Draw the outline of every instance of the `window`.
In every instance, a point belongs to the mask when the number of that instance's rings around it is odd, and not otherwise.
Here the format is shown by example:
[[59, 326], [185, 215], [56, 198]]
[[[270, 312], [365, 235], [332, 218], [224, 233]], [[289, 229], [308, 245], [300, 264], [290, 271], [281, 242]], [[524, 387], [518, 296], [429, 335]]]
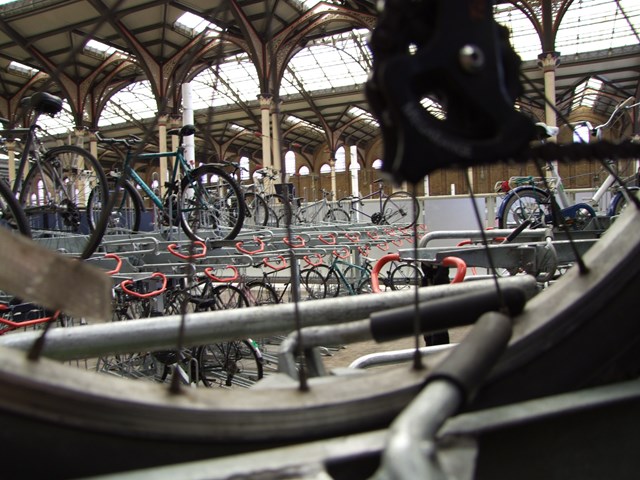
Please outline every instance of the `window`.
[[376, 159], [372, 164], [372, 168], [378, 170], [382, 168], [382, 160], [380, 159]]
[[301, 176], [306, 176], [310, 174], [310, 170], [309, 167], [305, 166], [301, 166], [299, 170], [298, 169], [298, 174]]

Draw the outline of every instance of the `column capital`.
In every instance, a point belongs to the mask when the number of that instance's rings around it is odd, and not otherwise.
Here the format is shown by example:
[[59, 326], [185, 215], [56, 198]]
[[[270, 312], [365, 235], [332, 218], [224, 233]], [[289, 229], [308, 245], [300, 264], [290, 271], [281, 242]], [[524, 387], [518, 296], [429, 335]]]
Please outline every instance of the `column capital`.
[[272, 104], [273, 95], [269, 94], [261, 94], [257, 96], [260, 104], [260, 108], [264, 110], [265, 109], [270, 109]]
[[544, 52], [538, 55], [537, 65], [545, 72], [555, 70], [560, 63], [560, 53], [555, 51], [550, 52]]
[[170, 116], [166, 114], [160, 114], [158, 117], [158, 126], [167, 126], [170, 120]]

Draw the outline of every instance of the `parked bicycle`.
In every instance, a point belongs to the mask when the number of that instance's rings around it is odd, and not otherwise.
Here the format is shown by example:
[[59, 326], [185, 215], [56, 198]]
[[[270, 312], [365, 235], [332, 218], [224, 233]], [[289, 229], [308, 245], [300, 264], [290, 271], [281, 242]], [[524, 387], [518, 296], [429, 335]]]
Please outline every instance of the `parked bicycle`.
[[[245, 208], [242, 194], [236, 182], [221, 168], [212, 164], [202, 165], [194, 169], [185, 158], [183, 141], [184, 137], [195, 134], [195, 126], [186, 125], [178, 129], [170, 130], [167, 134], [179, 136], [179, 147], [174, 152], [140, 153], [141, 139], [132, 135], [126, 138], [106, 138], [95, 132], [99, 142], [124, 148], [126, 152], [122, 171], [111, 174], [114, 179], [111, 183], [112, 190], [116, 184], [122, 186], [117, 192], [113, 191], [115, 196], [108, 221], [107, 231], [117, 233], [123, 231], [138, 231], [144, 206], [142, 198], [133, 184], [139, 186], [157, 208], [160, 213], [157, 222], [169, 226], [181, 225], [186, 235], [194, 241], [234, 239], [242, 227], [245, 216]], [[175, 159], [164, 193], [161, 197], [140, 176], [133, 168], [133, 161], [155, 159], [166, 157]], [[101, 197], [92, 195], [90, 199], [90, 209], [102, 210]]]
[[[554, 203], [556, 203], [563, 222], [576, 230], [583, 230], [587, 228], [607, 228], [611, 219], [618, 216], [628, 203], [630, 192], [637, 192], [639, 188], [632, 186], [622, 189], [614, 174], [610, 173], [590, 199], [586, 202], [572, 203], [567, 196], [556, 162], [548, 161], [546, 167], [549, 173], [548, 177], [512, 177], [507, 182], [501, 181], [496, 183], [496, 191], [506, 193], [497, 215], [499, 228], [514, 228], [526, 221], [531, 222], [530, 229], [548, 225], [558, 225], [558, 219], [554, 213]], [[605, 129], [609, 127], [620, 114], [629, 109], [634, 108], [639, 104], [630, 105], [635, 99], [631, 96], [615, 108], [609, 119], [604, 124], [593, 127], [587, 122], [582, 122], [600, 142]], [[613, 193], [607, 212], [599, 212], [599, 205], [607, 192]], [[611, 169], [615, 166], [613, 161], [607, 161]], [[556, 133], [548, 131], [547, 135]]]
[[[108, 195], [106, 176], [97, 159], [87, 151], [78, 146], [68, 145], [46, 148], [37, 135], [41, 130], [37, 123], [39, 116], [45, 114], [53, 117], [62, 110], [63, 99], [46, 92], [38, 92], [22, 101], [23, 108], [33, 113], [30, 125], [23, 128], [4, 128], [0, 130], [0, 144], [21, 137], [22, 150], [10, 191], [2, 183], [0, 187], [0, 204], [3, 224], [34, 238], [49, 248], [87, 257], [98, 247], [102, 234], [98, 221], [100, 214], [99, 209], [91, 209], [89, 203], [90, 196], [104, 203]], [[10, 125], [8, 120], [0, 119], [3, 124]], [[15, 201], [16, 197], [20, 205], [21, 213]]]
[[[363, 196], [357, 196], [351, 195], [338, 200], [338, 208], [346, 213], [347, 221], [359, 223], [362, 222], [362, 218], [368, 218], [372, 224], [379, 225], [390, 225], [400, 227], [404, 227], [413, 226], [418, 220], [420, 213], [419, 201], [410, 193], [405, 191], [397, 191], [387, 195], [384, 189], [384, 184], [383, 180], [379, 179], [374, 182], [378, 184], [378, 189], [370, 194]], [[378, 199], [378, 210], [371, 213], [365, 206], [364, 200]]]

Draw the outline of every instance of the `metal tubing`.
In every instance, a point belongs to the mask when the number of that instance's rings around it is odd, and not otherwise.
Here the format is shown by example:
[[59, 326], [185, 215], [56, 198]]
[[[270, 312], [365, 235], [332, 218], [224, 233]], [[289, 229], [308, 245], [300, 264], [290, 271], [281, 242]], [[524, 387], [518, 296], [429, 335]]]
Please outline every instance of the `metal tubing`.
[[[48, 331], [43, 352], [44, 356], [62, 360], [89, 358], [112, 353], [122, 353], [175, 348], [181, 319], [179, 315], [108, 323], [71, 328], [59, 328]], [[283, 334], [287, 334], [295, 329], [294, 304], [279, 304], [239, 309], [187, 314], [185, 320], [184, 345], [191, 345]], [[304, 302], [298, 305], [302, 328], [317, 325], [334, 325], [366, 318], [373, 312], [412, 304], [415, 299], [414, 291], [410, 290]], [[426, 301], [484, 289], [495, 288], [495, 283], [490, 280], [451, 285], [433, 286], [420, 288], [418, 293], [419, 301]], [[28, 350], [41, 334], [37, 332], [24, 332], [0, 337], [0, 345], [24, 350]], [[535, 279], [528, 276], [516, 276], [498, 279], [502, 283], [521, 287], [530, 298], [537, 292]]]

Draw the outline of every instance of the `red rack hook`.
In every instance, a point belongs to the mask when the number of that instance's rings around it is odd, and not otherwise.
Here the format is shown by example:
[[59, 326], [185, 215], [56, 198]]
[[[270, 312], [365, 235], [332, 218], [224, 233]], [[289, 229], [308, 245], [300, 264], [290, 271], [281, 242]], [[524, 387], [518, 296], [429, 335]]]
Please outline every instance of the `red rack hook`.
[[450, 257], [446, 257], [441, 261], [442, 266], [452, 267], [456, 267], [457, 271], [456, 274], [450, 283], [459, 283], [463, 281], [466, 275], [467, 267], [466, 263], [460, 258], [451, 256]]
[[114, 275], [120, 272], [123, 263], [121, 257], [113, 253], [105, 254], [103, 258], [115, 259], [117, 263], [114, 269], [106, 272], [108, 276], [109, 275]]
[[335, 245], [337, 241], [337, 237], [335, 233], [330, 233], [326, 235], [331, 238], [327, 239], [321, 234], [318, 235], [318, 239], [323, 243], [329, 245]]
[[350, 254], [350, 250], [346, 247], [344, 247], [344, 246], [339, 249], [343, 252], [341, 254], [338, 250], [334, 250], [333, 249], [332, 254], [338, 258], [343, 259], [344, 259], [348, 258]]
[[371, 275], [371, 285], [373, 293], [381, 293], [380, 287], [379, 280], [378, 276], [383, 267], [388, 263], [394, 261], [399, 261], [400, 257], [399, 253], [392, 253], [383, 256], [376, 262], [372, 270]]
[[167, 278], [164, 274], [160, 272], [156, 272], [151, 275], [150, 278], [159, 278], [163, 281], [161, 287], [157, 290], [143, 294], [143, 293], [136, 292], [129, 289], [128, 286], [134, 284], [134, 281], [130, 279], [122, 282], [120, 284], [121, 289], [126, 293], [137, 298], [151, 298], [160, 294], [166, 291], [167, 283]]
[[324, 263], [324, 260], [321, 254], [317, 253], [316, 253], [312, 255], [318, 259], [318, 261], [313, 261], [310, 257], [309, 255], [304, 256], [303, 259], [308, 265], [313, 266], [318, 266]]
[[275, 271], [279, 271], [284, 269], [288, 267], [288, 264], [285, 257], [281, 255], [280, 255], [276, 257], [278, 259], [279, 263], [275, 264], [270, 263], [269, 261], [269, 257], [264, 258], [263, 260], [263, 264], [268, 267], [274, 270]]
[[300, 248], [305, 246], [306, 242], [303, 237], [299, 235], [295, 235], [293, 238], [298, 242], [296, 243], [295, 243], [287, 237], [283, 237], [283, 242], [287, 245], [292, 248]]
[[188, 260], [205, 257], [207, 252], [207, 247], [205, 243], [201, 241], [194, 241], [193, 245], [201, 248], [202, 250], [201, 252], [195, 253], [191, 255], [187, 254], [186, 255], [181, 253], [176, 249], [180, 247], [177, 244], [173, 243], [167, 246], [168, 251], [175, 256], [184, 260]]
[[224, 268], [232, 270], [233, 274], [229, 277], [219, 277], [213, 274], [214, 268], [212, 267], [208, 267], [204, 269], [204, 272], [207, 277], [216, 282], [229, 283], [237, 280], [239, 276], [238, 268], [233, 265], [228, 265]]
[[265, 242], [261, 239], [258, 237], [254, 237], [254, 243], [255, 241], [258, 245], [257, 249], [253, 250], [248, 250], [244, 248], [243, 249], [244, 241], [240, 241], [235, 244], [236, 248], [239, 252], [251, 255], [263, 252], [265, 248]]

